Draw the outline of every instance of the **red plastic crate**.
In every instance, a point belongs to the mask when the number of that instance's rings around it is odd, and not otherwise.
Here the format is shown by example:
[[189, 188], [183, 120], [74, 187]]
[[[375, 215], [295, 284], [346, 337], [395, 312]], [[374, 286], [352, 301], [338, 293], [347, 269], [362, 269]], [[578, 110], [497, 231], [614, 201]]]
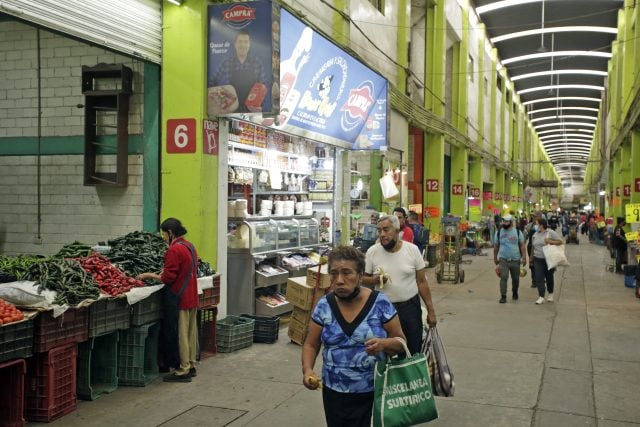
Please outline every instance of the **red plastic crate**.
[[88, 340], [88, 328], [89, 310], [86, 308], [70, 308], [57, 318], [53, 318], [53, 311], [41, 312], [34, 320], [34, 340], [33, 351], [36, 353], [49, 351], [51, 349], [69, 343], [78, 343]]
[[220, 277], [219, 275], [213, 278], [213, 287], [211, 288], [204, 289], [202, 294], [199, 295], [199, 304], [200, 308], [208, 308], [219, 305], [220, 299]]
[[35, 354], [28, 362], [28, 367], [25, 388], [25, 418], [29, 421], [50, 422], [76, 410], [77, 406], [76, 383], [76, 372], [77, 344], [73, 343], [54, 348], [47, 352]]
[[201, 359], [212, 355], [217, 354], [216, 331], [217, 307], [208, 308], [202, 309], [198, 311], [197, 320], [200, 356]]
[[25, 359], [18, 359], [0, 364], [0, 425], [4, 427], [22, 427], [25, 423], [23, 416], [24, 392], [24, 378], [26, 367]]

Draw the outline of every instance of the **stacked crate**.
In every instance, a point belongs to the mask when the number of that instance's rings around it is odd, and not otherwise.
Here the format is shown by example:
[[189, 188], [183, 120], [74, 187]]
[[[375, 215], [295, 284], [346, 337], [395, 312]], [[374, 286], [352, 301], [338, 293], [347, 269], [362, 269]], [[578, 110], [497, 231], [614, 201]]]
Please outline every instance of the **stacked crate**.
[[327, 265], [311, 267], [307, 270], [306, 277], [293, 277], [288, 280], [287, 284], [286, 299], [294, 305], [289, 326], [289, 330], [288, 334], [292, 342], [302, 345], [306, 337], [308, 330], [308, 326], [313, 309], [318, 301], [324, 296], [330, 286], [330, 278], [327, 269]]
[[220, 301], [220, 273], [215, 275], [201, 278], [198, 278], [199, 298], [199, 309], [197, 317], [198, 338], [199, 346], [199, 355], [198, 360], [208, 357], [217, 353], [217, 336], [216, 338], [217, 306]]
[[8, 427], [20, 427], [24, 426], [25, 421], [23, 417], [24, 391], [24, 378], [26, 367], [24, 359], [16, 359], [6, 362], [0, 363], [0, 398], [0, 425]]

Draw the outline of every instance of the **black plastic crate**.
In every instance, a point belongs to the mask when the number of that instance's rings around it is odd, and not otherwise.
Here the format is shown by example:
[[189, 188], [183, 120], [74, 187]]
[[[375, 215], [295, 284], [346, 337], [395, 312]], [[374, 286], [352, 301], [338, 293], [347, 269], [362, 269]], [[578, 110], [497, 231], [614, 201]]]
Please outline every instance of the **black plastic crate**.
[[119, 332], [118, 357], [118, 385], [135, 386], [139, 386], [143, 387], [147, 385], [159, 376], [158, 357], [158, 350], [160, 330], [160, 324], [156, 322], [132, 328]]
[[140, 326], [149, 323], [156, 322], [162, 318], [163, 291], [161, 289], [148, 296], [148, 297], [130, 306], [132, 311], [130, 325], [133, 326]]
[[277, 316], [261, 316], [245, 314], [242, 314], [241, 317], [250, 318], [255, 321], [254, 325], [253, 340], [254, 343], [266, 343], [270, 344], [274, 343], [278, 340], [279, 330], [279, 324], [280, 318]]
[[30, 320], [24, 320], [0, 326], [0, 362], [17, 358], [25, 358], [32, 355], [33, 345], [34, 323], [31, 318]]
[[129, 329], [131, 318], [129, 306], [125, 297], [118, 298], [103, 298], [99, 299], [90, 305], [89, 314], [89, 337], [95, 337], [113, 332], [122, 329]]

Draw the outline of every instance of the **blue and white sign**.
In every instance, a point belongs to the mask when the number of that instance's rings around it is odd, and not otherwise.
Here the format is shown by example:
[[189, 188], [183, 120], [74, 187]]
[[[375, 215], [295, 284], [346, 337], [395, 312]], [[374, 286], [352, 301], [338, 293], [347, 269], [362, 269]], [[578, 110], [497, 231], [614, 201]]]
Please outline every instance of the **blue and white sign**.
[[385, 78], [376, 73], [286, 11], [281, 9], [280, 58], [280, 112], [274, 128], [314, 139], [331, 143], [339, 142], [352, 149], [377, 149], [387, 144], [387, 105], [388, 84]]

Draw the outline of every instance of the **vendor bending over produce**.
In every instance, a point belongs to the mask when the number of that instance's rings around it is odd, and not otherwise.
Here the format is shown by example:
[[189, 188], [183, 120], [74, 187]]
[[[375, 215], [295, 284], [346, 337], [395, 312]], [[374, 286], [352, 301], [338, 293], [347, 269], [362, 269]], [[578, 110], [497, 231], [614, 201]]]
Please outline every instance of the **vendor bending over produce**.
[[[167, 382], [190, 382], [196, 375], [195, 363], [196, 359], [196, 346], [197, 334], [196, 315], [198, 304], [197, 275], [197, 255], [194, 246], [183, 237], [187, 232], [178, 219], [168, 218], [160, 225], [162, 237], [170, 246], [164, 256], [164, 264], [163, 271], [159, 274], [148, 272], [140, 274], [138, 280], [151, 279], [162, 281], [166, 285], [164, 289], [164, 300], [163, 339], [165, 343], [163, 350], [167, 368], [174, 367], [175, 371], [165, 376], [163, 380]], [[175, 351], [176, 334], [178, 338], [179, 362], [179, 367], [174, 355], [172, 363], [170, 354]]]

